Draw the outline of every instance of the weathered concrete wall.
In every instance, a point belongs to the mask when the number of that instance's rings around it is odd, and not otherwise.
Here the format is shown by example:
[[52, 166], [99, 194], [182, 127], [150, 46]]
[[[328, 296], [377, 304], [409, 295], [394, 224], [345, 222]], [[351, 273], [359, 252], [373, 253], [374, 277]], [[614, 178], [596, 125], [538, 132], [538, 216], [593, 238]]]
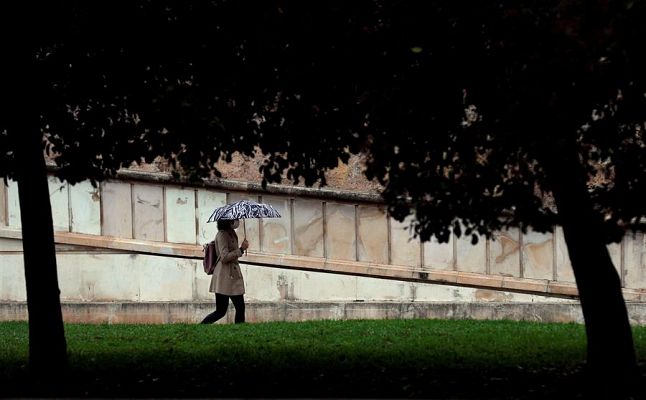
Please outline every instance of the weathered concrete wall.
[[[335, 316], [325, 308], [346, 307], [340, 304], [387, 302], [392, 305], [425, 303], [476, 304], [561, 304], [576, 305], [576, 301], [557, 297], [577, 295], [561, 228], [553, 234], [530, 232], [523, 234], [517, 229], [497, 233], [495, 240], [483, 239], [474, 247], [469, 239], [452, 237], [449, 243], [421, 243], [406, 231], [407, 222], [399, 223], [388, 216], [382, 204], [365, 196], [300, 190], [262, 192], [227, 189], [226, 185], [201, 187], [179, 186], [158, 177], [106, 181], [96, 188], [86, 183], [71, 186], [50, 178], [50, 196], [57, 239], [61, 300], [67, 304], [126, 304], [115, 318], [126, 318], [123, 310], [135, 309], [141, 315], [151, 303], [199, 304], [210, 301], [212, 295], [207, 291], [209, 279], [202, 271], [199, 247], [216, 236], [216, 225], [205, 223], [214, 208], [244, 198], [270, 203], [279, 210], [284, 218], [245, 221], [246, 235], [251, 244], [243, 269], [247, 285], [247, 300], [263, 310], [275, 309], [261, 304], [332, 303], [339, 306], [322, 306], [318, 311], [304, 311], [299, 315]], [[0, 301], [10, 305], [25, 301], [20, 234], [20, 214], [16, 185], [11, 181], [8, 187], [0, 185]], [[621, 275], [625, 298], [631, 302], [646, 302], [646, 268], [644, 235], [638, 234], [608, 248]], [[389, 307], [371, 308], [367, 315], [387, 317], [400, 313]], [[252, 318], [284, 318], [268, 310], [272, 316], [258, 315]], [[563, 320], [577, 320], [569, 310]]]
[[[457, 302], [411, 302], [407, 303], [389, 302], [308, 302], [284, 301], [282, 302], [248, 302], [246, 309], [246, 320], [251, 323], [258, 322], [281, 321], [372, 319], [405, 319], [422, 318], [443, 319], [508, 320], [563, 323], [584, 323], [579, 303], [509, 303], [489, 302], [485, 303]], [[61, 304], [65, 322], [92, 323], [196, 323], [213, 310], [213, 304], [209, 302], [66, 302]], [[23, 302], [0, 302], [0, 321], [19, 320], [27, 320], [27, 305]], [[642, 303], [629, 303], [627, 307], [631, 325], [646, 325], [646, 306]], [[233, 323], [235, 309], [230, 305], [228, 314], [216, 323], [221, 324]]]
[[[408, 221], [401, 223], [389, 218], [381, 204], [359, 200], [351, 201], [352, 196], [339, 196], [342, 200], [332, 200], [329, 193], [322, 199], [314, 189], [308, 198], [305, 191], [287, 195], [228, 190], [206, 187], [199, 188], [173, 185], [158, 177], [150, 177], [146, 183], [139, 180], [107, 181], [94, 189], [88, 182], [71, 186], [60, 182], [52, 177], [49, 182], [56, 232], [68, 232], [173, 244], [202, 244], [213, 238], [216, 232], [215, 224], [207, 224], [206, 220], [215, 207], [244, 198], [270, 203], [280, 211], [284, 218], [246, 221], [246, 233], [254, 253], [303, 256], [341, 262], [348, 261], [384, 265], [420, 271], [453, 271], [477, 274], [487, 277], [505, 277], [561, 283], [573, 288], [574, 279], [561, 229], [557, 227], [554, 234], [531, 232], [523, 234], [517, 229], [497, 233], [493, 241], [483, 238], [474, 247], [468, 238], [452, 238], [448, 244], [422, 243], [417, 239], [412, 239], [406, 229]], [[621, 244], [610, 245], [609, 249], [625, 288], [639, 291], [638, 296], [646, 293], [646, 265], [644, 235], [626, 236]], [[8, 187], [0, 186], [0, 226], [20, 230], [20, 215], [16, 185], [11, 180]]]
[[[210, 277], [204, 273], [200, 260], [111, 251], [70, 246], [57, 246], [57, 257], [59, 283], [62, 302], [177, 302], [210, 301], [214, 296], [208, 292]], [[291, 301], [314, 302], [369, 302], [380, 301], [403, 302], [431, 301], [448, 302], [514, 302], [535, 303], [554, 302], [550, 297], [475, 288], [411, 282], [310, 271], [302, 271], [249, 265], [241, 264], [247, 290], [246, 299], [251, 302], [274, 302]], [[21, 241], [13, 239], [0, 239], [0, 256], [3, 262], [0, 268], [0, 301], [26, 301]], [[558, 300], [565, 303], [573, 300]]]
[[[420, 302], [405, 303], [389, 302], [307, 302], [286, 301], [282, 302], [256, 302], [246, 303], [246, 321], [250, 322], [359, 319], [400, 319], [423, 318], [496, 320], [504, 319], [523, 321], [562, 322], [583, 323], [583, 318], [578, 304], [494, 303], [462, 303]], [[126, 302], [108, 302], [74, 303], [62, 303], [63, 314], [65, 322], [95, 323], [196, 323], [213, 310], [213, 304], [208, 302], [162, 302], [148, 303]], [[0, 303], [0, 321], [13, 320], [27, 320], [27, 307], [25, 302]], [[633, 324], [644, 324], [646, 320], [646, 308], [629, 306], [630, 315]], [[218, 324], [233, 323], [234, 309], [231, 304], [227, 315]]]

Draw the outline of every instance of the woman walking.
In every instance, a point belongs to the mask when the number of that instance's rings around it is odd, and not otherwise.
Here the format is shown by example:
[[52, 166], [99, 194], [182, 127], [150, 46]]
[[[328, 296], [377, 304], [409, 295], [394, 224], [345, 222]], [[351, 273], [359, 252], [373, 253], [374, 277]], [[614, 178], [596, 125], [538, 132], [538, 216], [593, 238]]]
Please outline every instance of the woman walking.
[[209, 292], [215, 293], [216, 303], [216, 309], [202, 320], [200, 324], [212, 324], [226, 315], [230, 298], [235, 308], [235, 323], [245, 323], [245, 310], [244, 295], [245, 291], [243, 278], [238, 260], [249, 246], [248, 242], [245, 238], [239, 248], [237, 235], [235, 231], [238, 227], [240, 223], [238, 219], [233, 220], [218, 220], [217, 225], [218, 231], [215, 240], [219, 258], [211, 279]]

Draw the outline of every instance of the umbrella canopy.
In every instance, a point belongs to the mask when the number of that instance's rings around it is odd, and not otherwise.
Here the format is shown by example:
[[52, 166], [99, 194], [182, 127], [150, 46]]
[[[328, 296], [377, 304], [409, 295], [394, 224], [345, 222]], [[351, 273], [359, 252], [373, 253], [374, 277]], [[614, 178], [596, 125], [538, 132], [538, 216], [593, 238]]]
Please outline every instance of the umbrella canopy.
[[215, 209], [209, 218], [207, 222], [214, 222], [220, 220], [249, 219], [247, 218], [280, 218], [281, 216], [271, 205], [258, 203], [248, 200], [241, 200], [234, 203], [228, 204], [222, 207]]

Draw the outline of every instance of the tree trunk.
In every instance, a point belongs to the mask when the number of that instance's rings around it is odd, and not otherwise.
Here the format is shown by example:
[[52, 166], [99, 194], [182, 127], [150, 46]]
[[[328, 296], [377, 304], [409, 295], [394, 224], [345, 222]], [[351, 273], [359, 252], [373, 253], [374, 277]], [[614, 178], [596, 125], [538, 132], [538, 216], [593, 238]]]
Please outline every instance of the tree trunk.
[[[43, 99], [42, 84], [34, 65], [36, 50], [41, 40], [51, 35], [58, 20], [53, 12], [59, 4], [50, 4], [21, 1], [17, 2], [4, 2], [0, 13], [2, 22], [0, 30], [6, 39], [3, 46], [4, 64], [5, 69], [2, 82], [2, 110], [8, 133], [15, 150], [15, 178], [18, 185], [22, 230], [22, 237], [29, 326], [29, 368], [35, 382], [51, 383], [56, 384], [67, 368], [67, 350], [60, 302], [52, 214], [39, 118]], [[49, 385], [41, 389], [47, 391]]]
[[41, 377], [63, 371], [67, 365], [67, 355], [60, 301], [54, 240], [52, 212], [49, 197], [46, 168], [43, 154], [40, 131], [37, 122], [37, 116], [31, 116], [34, 122], [25, 123], [25, 131], [13, 133], [19, 137], [17, 143], [18, 147], [17, 156], [18, 168], [17, 179], [20, 203], [25, 276], [29, 319], [29, 361], [30, 369]]
[[546, 163], [547, 170], [559, 215], [580, 298], [587, 336], [587, 371], [590, 381], [589, 390], [613, 398], [625, 397], [636, 390], [638, 370], [634, 349], [632, 332], [622, 291], [620, 279], [611, 259], [604, 239], [602, 215], [594, 210], [588, 190], [585, 170], [579, 161], [575, 144], [571, 144], [567, 148], [555, 151], [554, 157]]

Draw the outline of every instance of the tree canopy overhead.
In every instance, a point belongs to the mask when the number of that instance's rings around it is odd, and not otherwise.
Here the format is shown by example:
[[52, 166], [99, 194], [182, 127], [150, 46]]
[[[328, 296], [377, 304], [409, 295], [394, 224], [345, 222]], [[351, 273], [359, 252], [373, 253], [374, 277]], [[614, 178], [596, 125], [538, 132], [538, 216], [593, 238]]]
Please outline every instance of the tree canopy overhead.
[[257, 145], [270, 157], [263, 172], [268, 183], [278, 181], [285, 170], [293, 181], [325, 182], [324, 172], [349, 156], [348, 152], [366, 151], [369, 156], [366, 174], [382, 182], [392, 215], [401, 220], [413, 208], [418, 219], [417, 232], [426, 240], [433, 234], [446, 241], [451, 227], [484, 234], [505, 226], [530, 226], [543, 231], [557, 222], [554, 212], [544, 204], [542, 192], [552, 190], [545, 180], [545, 157], [568, 140], [576, 140], [580, 157], [589, 162], [591, 177], [601, 165], [608, 178], [594, 193], [595, 206], [606, 216], [608, 227], [639, 222], [646, 211], [639, 200], [644, 190], [643, 168], [644, 90], [644, 57], [642, 49], [644, 3], [634, 2], [537, 1], [484, 3], [455, 1], [400, 2], [364, 0], [349, 2], [155, 1], [68, 3], [55, 14], [59, 28], [35, 49], [39, 78], [46, 95], [40, 100], [42, 125], [61, 171], [59, 175], [73, 182], [112, 174], [122, 165], [163, 156], [198, 177], [208, 177], [218, 159], [229, 159], [234, 150], [252, 156]]
[[[644, 132], [646, 117], [646, 54], [644, 50], [646, 3], [633, 1], [536, 0], [487, 2], [358, 0], [354, 1], [135, 1], [101, 2], [61, 1], [39, 10], [39, 35], [29, 43], [28, 81], [35, 94], [28, 105], [46, 138], [46, 149], [56, 156], [60, 177], [74, 183], [87, 178], [100, 180], [134, 161], [165, 157], [195, 178], [210, 176], [218, 159], [228, 159], [235, 150], [251, 156], [257, 146], [269, 157], [262, 170], [265, 182], [277, 182], [285, 171], [292, 181], [325, 182], [325, 171], [359, 150], [367, 154], [367, 176], [382, 183], [390, 215], [400, 220], [414, 211], [416, 232], [426, 241], [433, 235], [445, 242], [451, 233], [486, 234], [509, 225], [545, 231], [562, 224], [580, 293], [589, 339], [589, 362], [618, 377], [636, 369], [630, 331], [619, 280], [604, 243], [619, 239], [627, 226], [642, 230], [646, 207]], [[20, 174], [12, 151], [21, 138], [2, 117], [2, 174]], [[544, 193], [552, 194], [558, 212], [544, 202]], [[594, 177], [598, 184], [590, 191], [587, 185]]]

